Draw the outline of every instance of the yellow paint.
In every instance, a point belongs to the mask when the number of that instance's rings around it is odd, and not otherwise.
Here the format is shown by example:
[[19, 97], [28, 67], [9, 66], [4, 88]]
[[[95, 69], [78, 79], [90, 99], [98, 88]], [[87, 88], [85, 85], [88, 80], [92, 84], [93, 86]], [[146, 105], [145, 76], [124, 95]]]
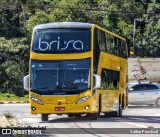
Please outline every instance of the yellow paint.
[[[101, 112], [110, 112], [113, 105], [115, 101], [119, 99], [119, 95], [121, 99], [121, 104], [122, 102], [122, 96], [124, 96], [123, 100], [124, 108], [126, 108], [128, 103], [128, 94], [126, 90], [127, 85], [127, 71], [128, 69], [127, 60], [107, 53], [101, 52], [99, 63], [98, 71], [98, 75], [101, 75], [102, 68], [110, 69], [113, 70], [120, 71], [120, 77], [119, 90], [107, 90], [99, 89], [93, 94], [93, 59], [94, 37], [94, 29], [97, 28], [102, 30], [125, 41], [127, 41], [125, 39], [115, 34], [96, 25], [92, 25], [91, 34], [91, 51], [83, 53], [67, 54], [40, 54], [30, 51], [30, 61], [29, 65], [31, 65], [31, 59], [42, 60], [73, 60], [78, 59], [91, 58], [91, 90], [89, 90], [78, 95], [74, 96], [64, 96], [66, 95], [58, 96], [53, 96], [49, 95], [43, 96], [38, 95], [30, 91], [30, 95], [35, 94], [37, 98], [42, 100], [44, 104], [45, 105], [42, 105], [38, 104], [31, 100], [30, 99], [30, 104], [31, 106], [36, 108], [35, 112], [30, 109], [30, 110], [32, 114], [57, 114], [78, 113], [93, 113], [98, 112], [99, 102], [99, 98], [101, 95]], [[81, 98], [85, 96], [90, 96], [90, 98], [86, 101], [80, 104], [76, 104], [76, 103], [80, 97]], [[65, 107], [65, 111], [55, 111], [54, 108], [57, 107]], [[87, 111], [84, 107], [88, 105], [89, 105], [89, 109]], [[33, 42], [33, 37], [32, 39], [32, 44]]]

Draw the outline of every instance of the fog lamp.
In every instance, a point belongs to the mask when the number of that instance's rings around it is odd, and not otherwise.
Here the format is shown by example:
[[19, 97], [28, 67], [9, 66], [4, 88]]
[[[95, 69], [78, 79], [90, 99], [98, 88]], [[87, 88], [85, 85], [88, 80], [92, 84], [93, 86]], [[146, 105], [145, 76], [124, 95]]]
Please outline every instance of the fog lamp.
[[88, 110], [89, 109], [89, 105], [88, 105], [84, 107], [86, 108], [84, 109]]
[[33, 112], [34, 111], [37, 109], [35, 107], [31, 107]]

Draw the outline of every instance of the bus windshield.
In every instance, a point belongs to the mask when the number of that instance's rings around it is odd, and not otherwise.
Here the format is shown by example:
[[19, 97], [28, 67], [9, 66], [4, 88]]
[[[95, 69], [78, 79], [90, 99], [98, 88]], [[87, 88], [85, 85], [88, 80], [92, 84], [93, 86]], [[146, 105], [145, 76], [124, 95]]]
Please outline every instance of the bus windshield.
[[53, 54], [60, 53], [77, 53], [90, 51], [91, 47], [90, 45], [91, 41], [90, 34], [90, 29], [51, 29], [47, 30], [40, 30], [36, 32], [35, 32], [33, 45], [32, 49], [34, 52], [41, 53], [55, 53]]
[[65, 94], [73, 94], [73, 93], [77, 94], [90, 88], [90, 59], [88, 58], [89, 59], [78, 60], [58, 61], [42, 61], [32, 60], [31, 63], [31, 72], [30, 76], [31, 76], [30, 90], [37, 93], [45, 95], [50, 94], [56, 95], [57, 93], [58, 95]]

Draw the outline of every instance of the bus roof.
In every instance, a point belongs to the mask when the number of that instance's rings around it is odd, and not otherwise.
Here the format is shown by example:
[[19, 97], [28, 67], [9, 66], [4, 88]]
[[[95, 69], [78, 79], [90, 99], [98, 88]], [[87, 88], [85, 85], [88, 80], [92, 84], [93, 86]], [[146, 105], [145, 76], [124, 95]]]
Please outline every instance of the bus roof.
[[34, 30], [40, 29], [44, 29], [59, 28], [91, 28], [93, 24], [89, 23], [75, 22], [54, 22], [56, 23], [51, 23], [41, 24], [34, 27]]
[[126, 41], [124, 38], [114, 33], [99, 26], [95, 24], [90, 23], [76, 22], [54, 22], [52, 23], [48, 23], [42, 24], [35, 26], [33, 31], [35, 32], [37, 30], [45, 29], [60, 28], [92, 28], [92, 26], [98, 27], [97, 28], [102, 30], [112, 35], [120, 38], [125, 41]]

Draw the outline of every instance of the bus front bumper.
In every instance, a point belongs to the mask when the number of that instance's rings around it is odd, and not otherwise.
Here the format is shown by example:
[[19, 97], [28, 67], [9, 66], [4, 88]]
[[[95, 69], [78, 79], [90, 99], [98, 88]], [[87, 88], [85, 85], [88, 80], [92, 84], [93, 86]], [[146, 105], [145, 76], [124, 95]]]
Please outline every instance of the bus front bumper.
[[93, 113], [97, 112], [98, 108], [97, 110], [98, 107], [95, 102], [91, 102], [89, 99], [88, 101], [86, 101], [80, 104], [74, 104], [76, 103], [70, 104], [63, 104], [59, 105], [53, 104], [47, 104], [41, 105], [36, 103], [32, 101], [31, 100], [30, 106], [30, 110], [31, 114], [62, 114], [77, 113], [82, 113], [80, 114], [89, 113]]

